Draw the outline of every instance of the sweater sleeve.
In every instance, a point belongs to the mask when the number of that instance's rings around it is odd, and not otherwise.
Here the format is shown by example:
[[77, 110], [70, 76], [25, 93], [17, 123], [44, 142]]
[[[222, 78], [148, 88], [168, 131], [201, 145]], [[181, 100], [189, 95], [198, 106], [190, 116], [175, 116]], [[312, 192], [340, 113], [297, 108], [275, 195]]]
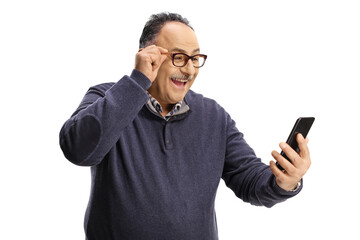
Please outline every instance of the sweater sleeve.
[[276, 184], [275, 177], [272, 173], [268, 165], [262, 163], [261, 159], [256, 157], [255, 153], [251, 147], [246, 142], [242, 133], [239, 132], [235, 125], [235, 122], [228, 116], [226, 155], [222, 177], [228, 187], [232, 189], [237, 197], [241, 198], [243, 201], [248, 202], [254, 205], [261, 206], [271, 207], [277, 203], [284, 201], [289, 198], [296, 195], [301, 189], [301, 187], [295, 192], [288, 192], [282, 189]]
[[145, 91], [150, 87], [151, 83], [147, 77], [137, 70], [134, 70], [130, 76], [125, 76], [116, 83], [110, 88], [104, 84], [93, 87], [89, 89], [78, 108], [71, 117], [63, 126], [60, 132], [60, 146], [66, 158], [73, 163], [82, 166], [92, 166], [100, 163], [117, 141], [122, 130], [130, 124], [135, 118], [148, 99], [148, 96]]

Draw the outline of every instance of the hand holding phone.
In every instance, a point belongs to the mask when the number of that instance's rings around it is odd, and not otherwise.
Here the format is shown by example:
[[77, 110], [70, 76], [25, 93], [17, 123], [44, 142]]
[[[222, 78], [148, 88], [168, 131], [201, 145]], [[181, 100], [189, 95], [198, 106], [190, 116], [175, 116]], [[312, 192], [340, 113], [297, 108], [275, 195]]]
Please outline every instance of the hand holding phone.
[[[289, 145], [298, 153], [299, 153], [299, 148], [296, 139], [297, 134], [300, 133], [302, 134], [305, 139], [315, 119], [314, 117], [301, 117], [299, 118], [298, 118], [294, 125], [294, 126], [286, 142]], [[289, 161], [291, 162], [291, 161], [286, 155], [283, 151], [280, 154]], [[281, 170], [284, 170], [278, 162], [276, 162], [277, 167]]]

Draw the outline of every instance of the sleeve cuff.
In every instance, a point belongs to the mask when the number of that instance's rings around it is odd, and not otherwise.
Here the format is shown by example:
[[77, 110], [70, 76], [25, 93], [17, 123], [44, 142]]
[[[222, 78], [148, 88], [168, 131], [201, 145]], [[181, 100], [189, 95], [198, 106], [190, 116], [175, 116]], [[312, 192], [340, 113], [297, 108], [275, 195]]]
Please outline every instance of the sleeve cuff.
[[298, 194], [301, 190], [303, 186], [303, 179], [301, 179], [297, 185], [297, 187], [292, 190], [288, 191], [285, 190], [278, 186], [275, 180], [275, 177], [274, 180], [273, 187], [276, 192], [282, 195], [293, 196]]
[[138, 84], [145, 90], [147, 90], [151, 85], [151, 81], [141, 72], [135, 69], [134, 69], [131, 74], [130, 77], [132, 79]]

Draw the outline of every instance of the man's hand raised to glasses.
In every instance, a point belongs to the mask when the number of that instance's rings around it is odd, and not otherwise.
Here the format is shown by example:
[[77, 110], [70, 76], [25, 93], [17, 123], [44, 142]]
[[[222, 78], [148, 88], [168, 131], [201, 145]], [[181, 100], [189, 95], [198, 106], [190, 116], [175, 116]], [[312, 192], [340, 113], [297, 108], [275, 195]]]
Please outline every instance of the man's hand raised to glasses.
[[144, 48], [141, 48], [136, 55], [135, 64], [135, 69], [139, 70], [141, 72], [149, 78], [152, 83], [156, 78], [159, 69], [162, 64], [165, 60], [167, 56], [168, 50], [158, 46], [152, 45]]

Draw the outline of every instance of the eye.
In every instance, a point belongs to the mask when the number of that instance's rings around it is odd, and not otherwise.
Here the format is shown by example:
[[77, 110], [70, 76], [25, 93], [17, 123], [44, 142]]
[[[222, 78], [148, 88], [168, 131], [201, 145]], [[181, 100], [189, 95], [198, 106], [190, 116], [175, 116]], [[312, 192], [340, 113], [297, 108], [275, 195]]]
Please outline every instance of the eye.
[[184, 56], [177, 54], [179, 55], [175, 55], [174, 58], [173, 56], [174, 60], [181, 60], [185, 57]]
[[199, 56], [194, 56], [192, 59], [193, 62], [198, 62], [199, 60]]
[[187, 56], [183, 54], [179, 53], [178, 54], [174, 54], [173, 57], [173, 62], [176, 64], [183, 65], [187, 60]]

